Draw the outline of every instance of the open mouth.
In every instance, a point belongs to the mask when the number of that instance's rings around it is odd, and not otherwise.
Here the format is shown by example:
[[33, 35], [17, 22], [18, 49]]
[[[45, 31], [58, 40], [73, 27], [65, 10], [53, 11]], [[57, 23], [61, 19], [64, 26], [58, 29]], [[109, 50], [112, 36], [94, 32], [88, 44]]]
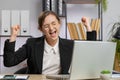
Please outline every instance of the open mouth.
[[56, 31], [51, 32], [49, 33], [52, 37], [56, 36]]

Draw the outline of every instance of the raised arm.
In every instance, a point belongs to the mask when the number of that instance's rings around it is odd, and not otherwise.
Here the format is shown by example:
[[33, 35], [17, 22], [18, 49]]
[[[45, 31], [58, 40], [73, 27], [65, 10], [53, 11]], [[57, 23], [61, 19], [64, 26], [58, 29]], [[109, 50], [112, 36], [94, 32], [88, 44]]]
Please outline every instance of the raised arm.
[[26, 59], [27, 55], [26, 51], [27, 49], [26, 44], [25, 44], [17, 50], [15, 50], [15, 46], [16, 38], [20, 30], [20, 26], [18, 25], [14, 26], [11, 28], [11, 35], [9, 40], [8, 38], [5, 42], [4, 47], [4, 57], [3, 55], [4, 62], [4, 66], [9, 67], [19, 64], [21, 62]]
[[90, 24], [90, 19], [87, 17], [82, 17], [81, 20], [84, 25], [85, 26], [87, 31], [91, 32], [92, 30]]
[[90, 19], [87, 17], [82, 17], [81, 20], [85, 27], [86, 27], [87, 33], [87, 37], [86, 35], [87, 40], [96, 40], [96, 31], [95, 30], [93, 31], [90, 25]]
[[20, 31], [20, 26], [18, 25], [11, 27], [11, 34], [9, 42], [10, 41], [11, 42], [15, 41], [17, 36]]

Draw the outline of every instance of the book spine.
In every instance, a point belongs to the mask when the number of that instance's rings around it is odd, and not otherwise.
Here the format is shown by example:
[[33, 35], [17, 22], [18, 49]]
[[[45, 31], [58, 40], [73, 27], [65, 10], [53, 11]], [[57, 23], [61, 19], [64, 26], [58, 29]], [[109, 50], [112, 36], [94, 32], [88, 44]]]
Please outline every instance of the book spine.
[[61, 16], [65, 16], [66, 14], [66, 5], [64, 1], [62, 0], [58, 0], [58, 15]]
[[42, 0], [43, 10], [43, 11], [47, 11], [51, 10], [51, 6], [49, 5], [51, 5], [50, 0]]
[[84, 27], [82, 23], [78, 23], [79, 32], [81, 35], [82, 40], [86, 40], [86, 35]]
[[51, 0], [51, 10], [57, 14], [58, 14], [58, 3], [57, 5], [58, 1], [59, 0]]

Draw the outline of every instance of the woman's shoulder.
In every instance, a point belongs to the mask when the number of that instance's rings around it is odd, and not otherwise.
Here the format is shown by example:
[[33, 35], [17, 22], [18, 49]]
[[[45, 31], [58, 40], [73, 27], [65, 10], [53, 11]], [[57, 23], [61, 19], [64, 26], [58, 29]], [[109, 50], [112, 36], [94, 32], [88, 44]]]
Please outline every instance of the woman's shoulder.
[[59, 39], [67, 41], [73, 41], [73, 40], [65, 38], [59, 37]]
[[60, 42], [69, 43], [74, 43], [74, 40], [62, 38], [59, 38]]
[[32, 43], [30, 42], [36, 42], [44, 40], [44, 39], [43, 35], [42, 37], [31, 37], [27, 39], [27, 43], [28, 42]]

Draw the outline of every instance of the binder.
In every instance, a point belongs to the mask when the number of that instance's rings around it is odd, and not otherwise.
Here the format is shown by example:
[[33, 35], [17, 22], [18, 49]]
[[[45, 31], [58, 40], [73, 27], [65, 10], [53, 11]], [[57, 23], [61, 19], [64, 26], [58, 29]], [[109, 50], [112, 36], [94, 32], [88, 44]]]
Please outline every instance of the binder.
[[51, 0], [51, 11], [56, 12], [54, 13], [58, 14], [57, 8], [58, 10], [58, 3], [57, 5], [58, 1], [59, 0]]
[[1, 35], [10, 35], [11, 34], [10, 23], [10, 10], [2, 10], [1, 13], [1, 19], [2, 17], [1, 26]]
[[[20, 11], [18, 10], [12, 10], [11, 13], [11, 27], [16, 25], [20, 25]], [[20, 34], [21, 33], [17, 34], [20, 35]]]
[[21, 32], [20, 30], [21, 33], [19, 34], [23, 36], [30, 35], [29, 31], [30, 33], [29, 29], [30, 31], [29, 18], [29, 11], [27, 10], [23, 10], [19, 13], [21, 13], [20, 16], [21, 16], [20, 20], [21, 24]]
[[58, 15], [61, 16], [65, 16], [66, 12], [66, 6], [64, 1], [62, 0], [58, 0]]
[[44, 11], [48, 11], [52, 9], [50, 8], [51, 6], [50, 7], [51, 3], [51, 0], [42, 0], [43, 10]]
[[11, 13], [11, 22], [12, 20], [11, 24], [12, 26], [16, 25], [20, 25], [20, 14], [18, 10], [12, 10]]

